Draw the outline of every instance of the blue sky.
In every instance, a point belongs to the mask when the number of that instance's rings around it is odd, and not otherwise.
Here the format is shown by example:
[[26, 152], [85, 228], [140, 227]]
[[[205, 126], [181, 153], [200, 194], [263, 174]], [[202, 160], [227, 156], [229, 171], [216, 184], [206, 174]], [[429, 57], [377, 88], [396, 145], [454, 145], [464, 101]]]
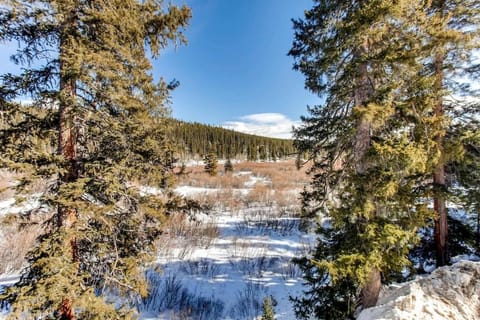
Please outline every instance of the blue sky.
[[156, 76], [163, 76], [167, 81], [175, 78], [180, 81], [180, 86], [173, 94], [172, 112], [174, 117], [184, 120], [224, 126], [246, 132], [273, 136], [288, 137], [292, 124], [298, 121], [300, 115], [306, 114], [306, 105], [318, 104], [319, 99], [305, 90], [303, 76], [299, 73], [292, 70], [293, 59], [287, 55], [293, 40], [293, 32], [291, 19], [301, 17], [304, 11], [312, 6], [312, 0], [178, 0], [174, 3], [184, 3], [192, 8], [193, 17], [185, 33], [189, 43], [174, 50], [168, 50], [154, 63]]
[[[287, 55], [293, 40], [292, 18], [302, 17], [304, 11], [312, 6], [312, 0], [173, 0], [178, 4], [185, 4], [191, 8], [193, 16], [185, 33], [189, 45], [169, 48], [153, 63], [155, 78], [163, 77], [167, 82], [175, 78], [180, 81], [180, 87], [174, 91], [171, 108], [175, 118], [222, 126], [244, 132], [277, 137], [289, 137], [292, 125], [297, 124], [301, 115], [306, 113], [306, 106], [320, 103], [318, 98], [304, 89], [304, 80], [301, 74], [292, 70], [293, 59]], [[0, 47], [1, 72], [14, 72], [18, 68], [8, 62], [8, 56], [14, 52], [15, 44]]]

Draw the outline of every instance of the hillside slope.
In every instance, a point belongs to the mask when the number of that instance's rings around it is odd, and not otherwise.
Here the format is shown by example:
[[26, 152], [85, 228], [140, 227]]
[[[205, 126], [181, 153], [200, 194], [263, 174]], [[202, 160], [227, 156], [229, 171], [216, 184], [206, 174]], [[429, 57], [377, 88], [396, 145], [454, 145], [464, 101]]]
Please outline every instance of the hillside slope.
[[218, 158], [245, 159], [253, 161], [260, 160], [272, 160], [283, 159], [295, 153], [295, 149], [292, 140], [264, 137], [237, 132], [229, 129], [197, 123], [191, 123], [172, 119], [172, 138], [182, 159], [202, 158], [208, 153], [215, 153]]

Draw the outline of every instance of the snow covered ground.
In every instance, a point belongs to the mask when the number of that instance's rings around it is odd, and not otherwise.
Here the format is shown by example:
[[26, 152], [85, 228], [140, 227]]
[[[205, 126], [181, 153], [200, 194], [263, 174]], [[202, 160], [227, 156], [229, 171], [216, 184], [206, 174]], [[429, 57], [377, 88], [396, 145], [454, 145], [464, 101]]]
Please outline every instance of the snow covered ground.
[[[206, 211], [192, 212], [188, 218], [181, 216], [174, 218], [166, 228], [165, 236], [159, 240], [159, 251], [156, 261], [160, 270], [148, 270], [147, 275], [151, 285], [151, 296], [136, 302], [141, 319], [254, 319], [261, 315], [263, 301], [267, 296], [272, 299], [277, 319], [295, 319], [289, 297], [302, 293], [302, 279], [300, 270], [291, 262], [292, 258], [304, 255], [313, 245], [315, 236], [298, 230], [300, 222], [296, 214], [298, 207], [286, 204], [290, 198], [294, 199], [298, 196], [291, 193], [300, 189], [296, 186], [280, 192], [272, 189], [272, 180], [252, 171], [243, 170], [233, 173], [233, 179], [237, 178], [243, 183], [230, 188], [231, 196], [241, 200], [241, 207], [230, 208], [224, 203], [217, 203]], [[176, 188], [177, 194], [187, 197], [191, 197], [201, 201], [202, 197], [211, 197], [227, 191], [221, 188], [181, 185]], [[16, 205], [13, 198], [0, 201], [0, 214], [19, 213], [39, 206], [37, 194], [28, 201]], [[259, 186], [266, 188], [261, 192], [280, 195], [286, 202], [280, 205], [273, 200], [264, 203], [252, 195]], [[0, 279], [0, 286], [10, 285], [19, 280], [17, 275], [2, 275]], [[143, 187], [141, 191], [146, 194], [157, 194], [162, 191], [149, 187]]]
[[[252, 208], [235, 214], [230, 212], [218, 212], [203, 218], [201, 223], [215, 223], [219, 230], [219, 236], [211, 242], [205, 241], [189, 247], [188, 239], [179, 239], [168, 254], [161, 253], [158, 258], [162, 273], [150, 273], [150, 280], [156, 284], [150, 299], [144, 300], [139, 307], [143, 318], [170, 319], [175, 314], [180, 316], [186, 309], [190, 309], [192, 319], [253, 319], [262, 313], [261, 307], [264, 298], [270, 296], [276, 303], [275, 310], [278, 319], [294, 319], [289, 295], [298, 295], [302, 288], [301, 274], [297, 267], [290, 262], [291, 258], [303, 254], [312, 244], [314, 237], [298, 231], [298, 220], [293, 218], [283, 218], [279, 220], [269, 221], [258, 217], [259, 211], [267, 208]], [[190, 300], [190, 306], [185, 304], [185, 300]]]
[[[160, 273], [149, 271], [148, 276], [153, 288], [150, 297], [138, 303], [138, 307], [143, 319], [172, 319], [186, 317], [192, 319], [254, 319], [261, 315], [264, 297], [270, 297], [274, 303], [276, 319], [295, 319], [289, 296], [296, 296], [302, 292], [302, 279], [300, 270], [292, 263], [291, 259], [305, 254], [313, 245], [316, 236], [299, 231], [299, 220], [293, 209], [288, 209], [254, 203], [236, 211], [214, 209], [207, 212], [196, 212], [188, 223], [194, 229], [200, 230], [210, 227], [210, 234], [199, 231], [199, 236], [176, 230], [171, 230], [175, 237], [167, 235], [157, 261], [161, 269]], [[257, 184], [269, 185], [270, 181], [263, 177], [254, 176], [252, 172], [241, 171], [238, 175], [249, 176], [244, 188], [232, 190], [239, 197], [245, 196]], [[176, 191], [180, 194], [190, 197], [222, 191], [212, 188], [205, 188], [186, 186], [179, 186]], [[178, 224], [171, 229], [178, 228]]]
[[40, 203], [39, 200], [40, 194], [32, 194], [27, 200], [17, 204], [14, 198], [10, 198], [0, 201], [0, 216], [8, 213], [11, 214], [16, 214], [34, 209], [40, 207]]
[[371, 320], [394, 319], [402, 320], [417, 319], [460, 319], [471, 320], [480, 318], [480, 262], [461, 261], [453, 265], [442, 267], [437, 269], [429, 275], [424, 277], [418, 277], [414, 280], [404, 283], [391, 285], [383, 290], [376, 306], [362, 311], [358, 316], [357, 320]]
[[[289, 296], [299, 296], [303, 289], [301, 271], [291, 262], [291, 258], [305, 256], [314, 246], [316, 236], [299, 230], [298, 205], [297, 199], [303, 182], [295, 182], [290, 171], [285, 171], [287, 164], [282, 164], [279, 172], [285, 175], [273, 179], [252, 169], [243, 169], [234, 172], [231, 177], [220, 176], [222, 183], [203, 177], [194, 170], [175, 190], [177, 194], [200, 201], [209, 201], [205, 210], [192, 212], [187, 216], [182, 215], [174, 216], [166, 223], [164, 236], [158, 240], [159, 251], [155, 261], [159, 268], [147, 270], [147, 278], [151, 285], [150, 295], [146, 298], [135, 302], [141, 319], [194, 319], [198, 320], [223, 319], [256, 319], [262, 314], [262, 304], [265, 297], [271, 297], [277, 320], [295, 319]], [[458, 315], [467, 310], [463, 318], [468, 319], [479, 310], [476, 304], [471, 312], [462, 305], [458, 307], [450, 300], [458, 290], [445, 290], [436, 272], [432, 275], [437, 284], [419, 288], [416, 282], [423, 283], [420, 276], [411, 286], [407, 284], [396, 285], [401, 292], [388, 293], [393, 299], [382, 298], [378, 307], [365, 311], [362, 319], [409, 319], [421, 317], [427, 318], [427, 313], [439, 318], [443, 314]], [[35, 194], [26, 201], [18, 203], [12, 198], [4, 198], [0, 203], [0, 215], [25, 212], [39, 207], [39, 194]], [[19, 279], [18, 270], [0, 276], [0, 287], [13, 284]], [[465, 222], [466, 214], [462, 209], [450, 206], [451, 215]], [[452, 279], [445, 289], [458, 287], [455, 279], [471, 280], [457, 277], [458, 272], [452, 269]], [[140, 187], [143, 194], [161, 194], [161, 190], [151, 187]], [[453, 262], [478, 259], [478, 256], [453, 257]], [[476, 294], [472, 301], [478, 301], [478, 280], [472, 292]], [[291, 180], [291, 184], [279, 188], [280, 182]], [[269, 171], [263, 163], [257, 170]], [[427, 297], [427, 292], [434, 292], [435, 298]], [[478, 279], [478, 271], [474, 271], [472, 279]], [[462, 302], [471, 293], [460, 297]], [[4, 318], [6, 313], [0, 313], [0, 319]], [[442, 296], [442, 289], [446, 294]]]

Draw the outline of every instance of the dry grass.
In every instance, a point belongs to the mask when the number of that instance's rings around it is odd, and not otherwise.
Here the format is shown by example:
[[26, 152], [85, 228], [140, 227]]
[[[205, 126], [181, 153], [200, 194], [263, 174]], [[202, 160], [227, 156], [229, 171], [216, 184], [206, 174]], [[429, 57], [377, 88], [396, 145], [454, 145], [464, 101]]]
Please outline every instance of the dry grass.
[[234, 175], [231, 173], [226, 173], [220, 172], [215, 176], [211, 176], [203, 170], [203, 166], [197, 166], [193, 167], [186, 168], [186, 174], [179, 176], [178, 181], [178, 185], [185, 185], [197, 187], [201, 187], [223, 189], [238, 189], [243, 187], [248, 178], [244, 176]]
[[18, 219], [11, 219], [10, 216], [3, 219], [2, 223], [0, 226], [1, 230], [0, 245], [0, 274], [17, 272], [24, 267], [26, 263], [25, 256], [35, 245], [38, 237], [43, 231], [43, 229], [40, 222], [31, 222], [26, 224]]
[[219, 237], [220, 233], [218, 226], [215, 220], [211, 219], [205, 222], [193, 220], [190, 217], [183, 213], [175, 213], [166, 220], [163, 225], [164, 234], [158, 238], [156, 245], [161, 256], [166, 257], [173, 257], [182, 260], [189, 258], [196, 248], [208, 248], [214, 244], [215, 240]]
[[[306, 174], [307, 167], [302, 168], [298, 170], [295, 165], [295, 161], [291, 160], [289, 161], [267, 162], [242, 162], [234, 164], [234, 173], [225, 174], [221, 173], [213, 177], [209, 175], [204, 171], [203, 166], [195, 166], [186, 168], [186, 174], [179, 177], [178, 184], [199, 187], [218, 189], [214, 192], [211, 192], [193, 195], [192, 198], [202, 203], [224, 209], [235, 211], [243, 207], [261, 203], [268, 206], [275, 204], [280, 207], [299, 206], [299, 194], [309, 182], [309, 178]], [[261, 178], [257, 183], [253, 185], [246, 196], [241, 197], [239, 189], [246, 189], [246, 183], [250, 181], [251, 176]]]
[[248, 175], [240, 174], [243, 172], [252, 172], [253, 176], [264, 177], [271, 181], [273, 189], [278, 190], [290, 188], [301, 188], [310, 180], [306, 175], [307, 167], [303, 167], [299, 170], [296, 168], [295, 161], [289, 160], [290, 161], [266, 162], [242, 162], [234, 164], [234, 174], [230, 173], [226, 174], [220, 171], [218, 175], [213, 177], [207, 174], [202, 165], [189, 167], [185, 170], [185, 174], [180, 176], [178, 180], [178, 185], [186, 185], [199, 187], [218, 188], [243, 188], [248, 179]]
[[307, 167], [303, 167], [300, 169], [296, 169], [295, 161], [291, 160], [289, 161], [267, 162], [243, 162], [238, 164], [236, 169], [242, 171], [251, 171], [254, 175], [267, 178], [271, 181], [271, 187], [273, 190], [280, 191], [290, 189], [302, 189], [304, 185], [308, 183], [309, 179], [306, 174]]
[[246, 202], [247, 206], [257, 205], [272, 206], [274, 202], [274, 198], [275, 190], [273, 190], [267, 185], [263, 183], [256, 183], [245, 197]]
[[15, 193], [14, 189], [12, 187], [14, 186], [15, 182], [18, 178], [16, 174], [13, 173], [4, 169], [0, 169], [0, 201], [8, 199], [13, 197]]
[[194, 194], [189, 196], [189, 198], [196, 201], [201, 204], [202, 208], [208, 211], [207, 209], [223, 210], [226, 211], [236, 212], [241, 209], [244, 205], [244, 201], [237, 190], [229, 189], [220, 189], [213, 192], [205, 192]]

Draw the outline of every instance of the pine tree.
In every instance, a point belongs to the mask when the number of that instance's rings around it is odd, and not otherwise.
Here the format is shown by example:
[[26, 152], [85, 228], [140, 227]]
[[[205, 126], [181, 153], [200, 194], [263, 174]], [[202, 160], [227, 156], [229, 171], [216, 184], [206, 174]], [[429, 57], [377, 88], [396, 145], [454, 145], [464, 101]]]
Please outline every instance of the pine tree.
[[267, 159], [267, 150], [265, 145], [260, 145], [259, 148], [259, 159], [262, 161], [266, 161]]
[[[326, 103], [308, 110], [312, 116], [303, 118], [303, 126], [296, 130], [296, 145], [300, 151], [310, 155], [313, 164], [311, 189], [304, 192], [307, 215], [318, 214], [330, 220], [329, 227], [318, 227], [322, 236], [311, 260], [301, 260], [301, 267], [309, 277], [305, 278], [312, 288], [304, 299], [295, 299], [298, 316], [308, 317], [311, 313], [317, 317], [338, 318], [352, 315], [355, 306], [352, 299], [359, 289], [360, 306], [367, 307], [376, 303], [382, 279], [388, 281], [393, 274], [410, 265], [408, 258], [409, 249], [418, 241], [417, 230], [425, 225], [431, 213], [425, 200], [420, 195], [422, 180], [417, 179], [432, 168], [432, 162], [425, 146], [433, 138], [421, 136], [420, 125], [431, 118], [429, 106], [422, 103], [431, 97], [420, 90], [431, 82], [412, 76], [421, 73], [423, 66], [416, 58], [422, 46], [414, 27], [416, 14], [424, 9], [417, 1], [405, 1], [397, 3], [374, 1], [316, 1], [314, 7], [305, 13], [305, 20], [294, 21], [295, 41], [290, 54], [296, 58], [294, 67], [305, 74], [307, 88], [318, 95], [326, 95]], [[406, 130], [410, 126], [419, 130]], [[302, 304], [310, 306], [305, 309]]]
[[[296, 39], [290, 54], [296, 58], [295, 67], [306, 75], [306, 85], [312, 92], [326, 96], [326, 104], [309, 109], [311, 116], [303, 118], [303, 126], [296, 131], [296, 144], [300, 151], [310, 154], [313, 162], [311, 189], [304, 192], [305, 210], [329, 218], [331, 226], [319, 228], [320, 237], [317, 249], [310, 259], [299, 261], [311, 290], [306, 291], [307, 297], [295, 299], [297, 315], [307, 318], [309, 314], [330, 318], [344, 317], [353, 312], [352, 296], [360, 288], [360, 303], [367, 306], [374, 302], [380, 278], [387, 280], [402, 267], [410, 266], [407, 255], [418, 239], [417, 230], [434, 217], [438, 266], [449, 261], [445, 250], [447, 229], [445, 199], [448, 194], [445, 170], [454, 159], [457, 164], [475, 157], [470, 150], [479, 142], [471, 137], [478, 135], [478, 130], [454, 130], [473, 122], [459, 117], [452, 121], [453, 110], [461, 107], [460, 103], [447, 103], [448, 90], [460, 95], [466, 86], [459, 86], [455, 74], [464, 77], [478, 69], [471, 61], [472, 53], [477, 47], [479, 1], [437, 1], [429, 2], [407, 1], [392, 2], [370, 1], [339, 2], [316, 1], [315, 7], [305, 13], [305, 20], [295, 21]], [[433, 195], [435, 212], [428, 209], [429, 200]], [[469, 96], [476, 94], [469, 89]]]
[[[433, 78], [433, 84], [430, 89], [433, 93], [434, 98], [431, 102], [434, 106], [434, 127], [436, 132], [434, 149], [436, 153], [435, 167], [433, 171], [433, 195], [434, 209], [436, 213], [434, 233], [437, 266], [442, 266], [449, 263], [451, 253], [448, 247], [448, 217], [446, 202], [451, 192], [447, 178], [447, 170], [449, 163], [454, 162], [460, 165], [464, 161], [469, 161], [462, 156], [468, 153], [467, 149], [476, 143], [477, 146], [479, 140], [471, 137], [479, 134], [478, 128], [471, 131], [473, 118], [467, 119], [468, 115], [472, 116], [472, 103], [460, 97], [468, 96], [470, 99], [478, 96], [478, 91], [461, 82], [466, 80], [477, 81], [478, 65], [473, 54], [479, 47], [478, 39], [480, 18], [480, 2], [475, 0], [459, 1], [441, 0], [432, 2], [426, 7], [424, 31], [429, 43], [424, 54], [427, 74]], [[451, 179], [457, 183], [461, 181], [455, 176], [455, 172], [450, 172]], [[473, 103], [473, 114], [478, 112], [478, 104]], [[451, 99], [450, 94], [454, 94], [457, 98]]]
[[253, 141], [247, 144], [247, 160], [250, 161], [254, 162], [257, 161], [258, 157], [257, 148], [257, 144]]
[[[166, 126], [168, 91], [178, 84], [153, 83], [147, 51], [155, 57], [171, 42], [184, 42], [180, 29], [186, 26], [190, 13], [189, 8], [172, 6], [165, 10], [161, 1], [33, 1], [14, 0], [3, 4], [0, 10], [0, 41], [17, 41], [21, 46], [11, 60], [25, 67], [20, 75], [5, 74], [0, 79], [0, 103], [3, 122], [1, 128], [1, 166], [22, 172], [26, 175], [18, 191], [27, 190], [34, 180], [43, 179], [50, 185], [42, 200], [51, 210], [51, 216], [38, 245], [28, 256], [29, 267], [25, 270], [19, 283], [5, 292], [1, 298], [12, 305], [11, 317], [51, 317], [63, 319], [84, 318], [114, 318], [131, 316], [129, 297], [148, 294], [142, 270], [154, 254], [153, 242], [159, 231], [159, 224], [169, 206], [168, 198], [160, 199], [144, 195], [130, 183], [142, 176], [149, 184], [162, 188], [169, 187], [172, 164], [171, 153]], [[14, 101], [25, 96], [32, 98], [32, 105], [26, 107]], [[125, 297], [112, 304], [108, 297]]]
[[[446, 138], [449, 145], [450, 152], [456, 156], [446, 165], [446, 173], [451, 177], [455, 177], [451, 186], [454, 197], [470, 216], [470, 222], [466, 225], [475, 225], [474, 236], [475, 241], [472, 247], [476, 247], [476, 254], [480, 254], [480, 188], [477, 187], [480, 185], [480, 119], [478, 116], [480, 109], [479, 104], [471, 103], [461, 109], [456, 111], [454, 115], [455, 119], [463, 119], [452, 126], [447, 133]], [[461, 254], [461, 252], [456, 252], [452, 248], [449, 250], [455, 254]], [[449, 239], [449, 246], [451, 246], [451, 239]], [[462, 236], [467, 232], [462, 232]], [[449, 230], [451, 226], [449, 222]]]
[[264, 298], [263, 305], [262, 307], [263, 311], [261, 318], [261, 320], [273, 320], [275, 319], [274, 308], [273, 310], [272, 299], [268, 296]]
[[233, 172], [233, 165], [230, 158], [227, 158], [227, 159], [224, 165], [224, 169], [225, 173], [232, 172]]
[[214, 152], [209, 152], [204, 158], [204, 164], [205, 162], [204, 170], [211, 176], [216, 176], [217, 174], [218, 163], [217, 158]]

